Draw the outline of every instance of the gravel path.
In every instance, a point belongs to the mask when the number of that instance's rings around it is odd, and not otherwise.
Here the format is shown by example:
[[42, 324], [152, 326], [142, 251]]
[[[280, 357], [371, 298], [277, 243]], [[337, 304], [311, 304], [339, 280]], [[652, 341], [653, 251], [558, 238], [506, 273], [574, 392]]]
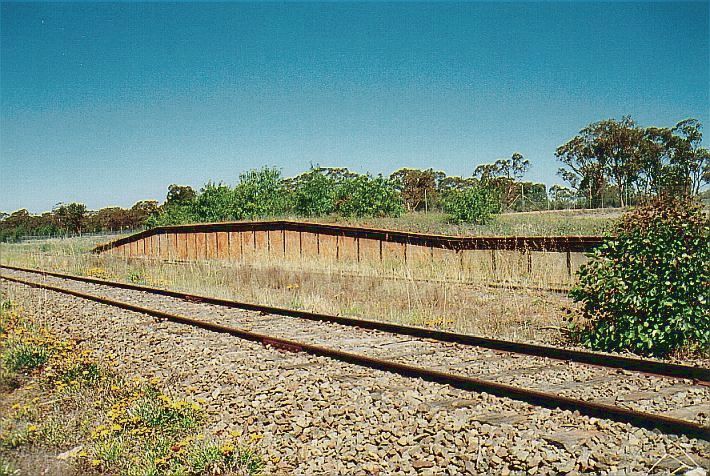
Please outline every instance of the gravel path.
[[105, 358], [114, 359], [116, 368], [126, 374], [167, 379], [175, 389], [194, 389], [193, 397], [205, 397], [214, 432], [242, 428], [246, 439], [256, 441], [268, 464], [266, 474], [571, 474], [589, 472], [608, 474], [635, 474], [664, 473], [697, 465], [707, 468], [710, 463], [710, 445], [704, 441], [661, 434], [610, 421], [580, 416], [571, 412], [542, 409], [508, 399], [457, 390], [449, 387], [375, 371], [305, 354], [286, 353], [232, 337], [192, 328], [49, 291], [2, 282], [2, 290], [61, 335], [78, 338]]
[[32, 281], [38, 281], [152, 308], [232, 326], [259, 333], [328, 347], [350, 352], [528, 388], [580, 399], [629, 408], [635, 410], [666, 415], [710, 425], [710, 387], [694, 385], [692, 381], [652, 376], [570, 362], [498, 351], [452, 343], [445, 343], [373, 330], [360, 329], [333, 323], [326, 323], [229, 308], [203, 303], [187, 302], [176, 298], [53, 277], [7, 270], [8, 275]]

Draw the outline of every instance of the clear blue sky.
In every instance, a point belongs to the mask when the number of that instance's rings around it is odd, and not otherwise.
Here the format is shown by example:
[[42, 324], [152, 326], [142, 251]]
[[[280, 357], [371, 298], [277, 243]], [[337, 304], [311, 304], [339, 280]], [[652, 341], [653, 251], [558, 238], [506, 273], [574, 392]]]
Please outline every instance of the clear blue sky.
[[688, 3], [421, 3], [115, 4], [3, 3], [1, 7], [0, 104], [0, 211], [24, 207], [38, 213], [61, 201], [80, 201], [95, 209], [109, 205], [129, 206], [139, 199], [163, 199], [170, 182], [199, 186], [211, 179], [235, 183], [241, 171], [265, 165], [281, 167], [286, 176], [305, 170], [312, 163], [387, 174], [403, 166], [442, 169], [451, 174], [471, 175], [475, 166], [519, 151], [534, 163], [528, 178], [550, 184], [558, 182], [554, 149], [591, 121], [630, 114], [644, 125], [669, 125], [688, 117], [696, 117], [709, 127], [709, 2]]

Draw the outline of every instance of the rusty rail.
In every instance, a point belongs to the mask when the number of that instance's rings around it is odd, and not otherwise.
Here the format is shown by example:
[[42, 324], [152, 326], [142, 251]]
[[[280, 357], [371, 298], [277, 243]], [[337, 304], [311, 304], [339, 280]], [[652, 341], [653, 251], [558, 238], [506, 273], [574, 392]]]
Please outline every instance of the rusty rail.
[[272, 221], [240, 222], [210, 223], [155, 227], [132, 235], [97, 246], [93, 249], [93, 253], [99, 253], [121, 245], [152, 236], [170, 233], [265, 231], [289, 231], [377, 240], [387, 242], [453, 250], [499, 250], [585, 252], [590, 251], [601, 244], [605, 238], [598, 236], [531, 236], [509, 237], [499, 236], [466, 237], [434, 234], [428, 234], [382, 229], [368, 228], [329, 224], [290, 221], [285, 220], [276, 220]]
[[657, 429], [670, 433], [710, 440], [710, 429], [696, 423], [655, 414], [631, 410], [615, 406], [591, 402], [484, 380], [366, 356], [301, 342], [255, 333], [239, 328], [211, 323], [179, 315], [59, 287], [6, 276], [1, 277], [6, 280], [29, 286], [58, 292], [107, 305], [215, 332], [224, 333], [247, 340], [294, 351], [302, 351], [312, 355], [326, 357], [352, 364], [446, 385], [468, 391], [485, 392], [501, 397], [511, 398], [542, 407], [577, 411], [581, 414], [623, 422], [650, 429]]
[[639, 372], [675, 378], [692, 379], [706, 384], [710, 384], [710, 369], [693, 366], [593, 352], [495, 339], [422, 327], [397, 324], [367, 319], [338, 316], [230, 300], [169, 290], [134, 284], [5, 265], [0, 265], [0, 268], [54, 277], [171, 297], [184, 300], [290, 317], [331, 323], [429, 339], [522, 354]]

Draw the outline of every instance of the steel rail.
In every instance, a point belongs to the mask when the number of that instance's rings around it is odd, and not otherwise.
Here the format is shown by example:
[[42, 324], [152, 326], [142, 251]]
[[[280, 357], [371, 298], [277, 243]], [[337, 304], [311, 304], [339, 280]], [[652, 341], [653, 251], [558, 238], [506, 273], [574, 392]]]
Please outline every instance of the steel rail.
[[649, 429], [657, 429], [667, 432], [710, 441], [710, 428], [694, 422], [598, 403], [586, 401], [494, 382], [366, 356], [325, 347], [257, 333], [234, 327], [221, 325], [94, 295], [46, 284], [5, 276], [1, 279], [37, 288], [45, 289], [178, 323], [220, 333], [224, 333], [237, 337], [290, 351], [301, 351], [312, 355], [330, 358], [347, 363], [389, 372], [404, 376], [447, 385], [467, 391], [486, 392], [496, 396], [518, 400], [534, 405], [548, 408], [575, 411], [588, 416], [609, 419]]
[[0, 268], [60, 278], [171, 297], [188, 301], [253, 311], [315, 321], [328, 322], [433, 340], [487, 348], [495, 350], [582, 363], [592, 365], [646, 373], [674, 378], [690, 379], [705, 384], [710, 384], [710, 369], [694, 366], [578, 350], [510, 341], [456, 333], [428, 328], [383, 322], [367, 319], [338, 316], [250, 303], [211, 297], [134, 284], [6, 265], [0, 265]]

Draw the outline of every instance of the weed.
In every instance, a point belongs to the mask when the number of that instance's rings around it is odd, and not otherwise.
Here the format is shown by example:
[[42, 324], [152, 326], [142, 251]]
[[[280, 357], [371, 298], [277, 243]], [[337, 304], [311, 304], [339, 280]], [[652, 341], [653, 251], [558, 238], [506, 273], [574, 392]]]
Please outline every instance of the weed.
[[128, 276], [128, 280], [132, 283], [139, 284], [145, 284], [145, 277], [139, 272], [129, 272]]
[[94, 459], [99, 460], [104, 464], [109, 464], [117, 462], [121, 456], [124, 450], [124, 442], [121, 436], [117, 436], [96, 442], [93, 446], [93, 455]]
[[45, 364], [48, 360], [50, 355], [46, 347], [34, 344], [21, 342], [13, 342], [8, 345], [2, 354], [2, 362], [7, 369], [12, 372], [35, 369]]
[[0, 476], [16, 476], [20, 474], [19, 470], [10, 462], [5, 460], [1, 455], [0, 457]]
[[194, 408], [187, 402], [173, 401], [168, 397], [164, 395], [159, 395], [158, 398], [145, 397], [137, 401], [134, 405], [127, 409], [126, 413], [130, 421], [137, 425], [141, 425], [153, 428], [160, 428], [166, 431], [174, 431], [196, 427], [198, 417]]
[[80, 362], [70, 367], [61, 375], [60, 380], [66, 383], [77, 382], [92, 384], [97, 382], [101, 376], [101, 372], [98, 365], [93, 362]]
[[0, 447], [10, 449], [14, 449], [29, 443], [31, 436], [31, 431], [36, 427], [25, 424], [14, 424], [14, 422], [10, 422], [7, 428], [3, 428], [0, 432]]

